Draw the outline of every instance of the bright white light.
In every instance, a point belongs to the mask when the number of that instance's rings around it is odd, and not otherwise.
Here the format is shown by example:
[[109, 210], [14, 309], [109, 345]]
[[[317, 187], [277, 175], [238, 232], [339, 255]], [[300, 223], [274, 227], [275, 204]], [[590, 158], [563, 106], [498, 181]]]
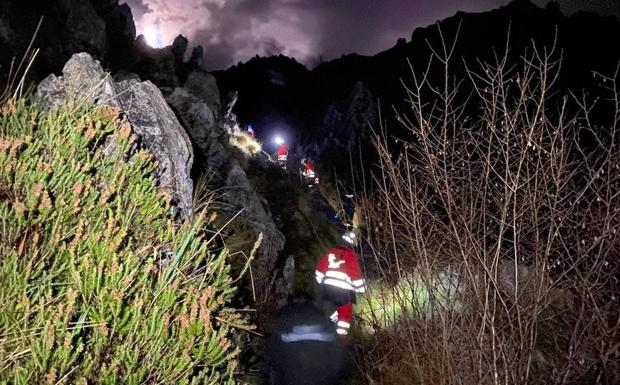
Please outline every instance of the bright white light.
[[281, 136], [277, 136], [274, 138], [274, 142], [278, 145], [281, 145], [285, 143], [285, 141]]
[[153, 25], [149, 25], [144, 28], [143, 34], [146, 41], [148, 45], [155, 48], [160, 48], [164, 46], [162, 36], [157, 27]]

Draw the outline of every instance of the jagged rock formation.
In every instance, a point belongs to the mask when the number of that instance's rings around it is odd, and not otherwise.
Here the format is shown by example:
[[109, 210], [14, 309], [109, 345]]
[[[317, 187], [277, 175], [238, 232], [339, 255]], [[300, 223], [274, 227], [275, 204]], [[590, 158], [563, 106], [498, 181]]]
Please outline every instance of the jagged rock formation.
[[37, 86], [36, 96], [52, 106], [57, 106], [67, 100], [76, 101], [93, 102], [104, 105], [116, 106], [122, 109], [140, 143], [149, 150], [159, 162], [158, 171], [158, 182], [161, 189], [169, 193], [174, 207], [178, 209], [181, 217], [192, 216], [192, 196], [193, 186], [190, 174], [193, 158], [192, 146], [189, 137], [178, 121], [157, 87], [149, 81], [141, 82], [134, 79], [117, 82], [101, 68], [101, 64], [86, 53], [74, 54], [63, 68], [63, 76], [50, 75]]
[[214, 151], [212, 144], [224, 139], [219, 137], [224, 134], [220, 132], [214, 127], [216, 120], [216, 113], [210, 108], [208, 104], [191, 94], [185, 88], [176, 88], [172, 94], [167, 97], [167, 101], [175, 110], [178, 114], [183, 124], [194, 143], [204, 152], [206, 157], [213, 157], [216, 153], [219, 157], [226, 158], [225, 150], [221, 147]]
[[221, 115], [222, 105], [219, 90], [217, 86], [215, 77], [211, 74], [203, 71], [192, 71], [188, 76], [183, 87], [189, 92], [208, 104], [218, 119]]
[[119, 0], [72, 0], [15, 2], [11, 0], [0, 0], [0, 50], [3, 54], [0, 60], [0, 86], [1, 88], [13, 57], [19, 59], [23, 56], [41, 17], [43, 17], [41, 27], [34, 41], [33, 47], [41, 50], [29, 74], [38, 81], [51, 72], [58, 74], [66, 62], [74, 53], [87, 52], [101, 63], [104, 68], [113, 72], [122, 71], [136, 73], [144, 80], [150, 80], [166, 94], [185, 82], [189, 73], [202, 69], [203, 51], [198, 46], [193, 50], [191, 59], [187, 62], [183, 61], [189, 42], [182, 36], [177, 37], [171, 46], [157, 49], [148, 46], [143, 37], [136, 38], [136, 31], [130, 8], [127, 4], [119, 5]]
[[[412, 32], [411, 39], [400, 40], [391, 48], [372, 56], [348, 55], [323, 63], [309, 71], [293, 60], [280, 57], [254, 58], [249, 61], [215, 73], [222, 94], [238, 89], [240, 101], [235, 111], [240, 121], [253, 123], [258, 133], [267, 130], [274, 123], [270, 116], [276, 116], [305, 133], [301, 140], [304, 145], [313, 145], [324, 140], [317, 132], [322, 125], [326, 112], [331, 105], [346, 98], [357, 82], [362, 81], [379, 102], [391, 134], [396, 136], [407, 135], [407, 130], [394, 119], [393, 108], [404, 113], [407, 107], [407, 95], [402, 83], [409, 85], [413, 82], [409, 60], [418, 73], [426, 69], [431, 52], [428, 43], [440, 48], [438, 25], [450, 43], [461, 25], [452, 60], [451, 70], [459, 79], [466, 78], [464, 62], [476, 67], [477, 60], [493, 60], [494, 52], [503, 53], [510, 28], [510, 62], [514, 63], [533, 41], [540, 47], [551, 47], [556, 41], [557, 57], [563, 56], [562, 72], [554, 86], [560, 90], [588, 88], [588, 93], [593, 93], [592, 70], [612, 76], [620, 59], [620, 45], [615, 37], [620, 36], [620, 23], [617, 18], [582, 12], [569, 16], [562, 15], [553, 4], [543, 9], [526, 0], [516, 0], [505, 6], [485, 12], [475, 13], [460, 12], [433, 25], [417, 28]], [[442, 72], [438, 62], [436, 69], [429, 74], [435, 85], [440, 83]], [[274, 72], [284, 81], [275, 81]]]
[[336, 156], [345, 161], [348, 157], [348, 149], [360, 138], [366, 138], [370, 129], [370, 125], [378, 121], [378, 114], [375, 99], [366, 85], [361, 81], [356, 83], [352, 90], [346, 99], [336, 102], [329, 106], [326, 112], [313, 144], [314, 146], [312, 153], [318, 158], [323, 159], [333, 153], [337, 152]]
[[204, 170], [213, 172], [221, 184], [220, 188], [224, 192], [222, 198], [226, 204], [223, 209], [224, 213], [231, 217], [241, 211], [239, 218], [250, 225], [257, 233], [263, 233], [263, 242], [253, 264], [253, 275], [259, 302], [265, 300], [270, 293], [276, 263], [280, 252], [284, 246], [284, 237], [275, 224], [265, 199], [257, 194], [247, 175], [244, 165], [239, 157], [235, 155], [235, 149], [228, 145], [229, 136], [223, 124], [221, 108], [216, 87], [210, 75], [202, 73], [193, 73], [189, 76], [187, 88], [176, 88], [167, 100], [176, 111], [197, 147], [200, 149]]
[[171, 47], [167, 47], [159, 49], [154, 49], [149, 46], [142, 35], [136, 41], [136, 62], [134, 68], [138, 70], [138, 73], [142, 78], [150, 80], [164, 91], [168, 91], [172, 89], [178, 84], [178, 80], [176, 76], [175, 56]]
[[0, 60], [0, 66], [7, 66], [13, 57], [20, 59], [34, 34], [39, 20], [43, 17], [40, 31], [36, 36], [33, 47], [41, 50], [32, 72], [35, 78], [59, 71], [72, 54], [80, 52], [88, 52], [103, 63], [105, 67], [120, 68], [132, 62], [129, 50], [133, 45], [136, 33], [130, 10], [127, 4], [119, 5], [117, 0], [100, 0], [84, 1], [80, 0], [40, 1], [19, 2], [10, 0], [0, 0], [0, 48], [3, 54]]

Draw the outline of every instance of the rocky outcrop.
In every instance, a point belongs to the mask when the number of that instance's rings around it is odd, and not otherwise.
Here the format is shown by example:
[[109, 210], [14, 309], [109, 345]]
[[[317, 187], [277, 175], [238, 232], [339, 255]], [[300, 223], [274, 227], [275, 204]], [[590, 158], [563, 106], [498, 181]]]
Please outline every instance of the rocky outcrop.
[[171, 194], [174, 203], [180, 210], [184, 217], [192, 215], [193, 184], [190, 175], [193, 159], [193, 154], [191, 142], [187, 134], [168, 105], [159, 89], [151, 81], [139, 82], [134, 80], [120, 82], [116, 84], [117, 99], [136, 133], [138, 134], [144, 144], [159, 162], [160, 176], [160, 185]]
[[323, 120], [320, 132], [320, 137], [324, 139], [322, 147], [326, 147], [337, 146], [346, 147], [350, 144], [353, 144], [358, 137], [365, 137], [368, 130], [369, 124], [376, 122], [378, 115], [375, 100], [366, 85], [360, 81], [355, 84], [347, 99], [333, 104], [328, 109]]
[[36, 96], [40, 99], [44, 100], [46, 104], [57, 107], [66, 100], [85, 101], [92, 101], [98, 104], [111, 105], [118, 105], [114, 99], [115, 93], [114, 82], [111, 76], [103, 71], [99, 62], [93, 59], [89, 54], [81, 53], [73, 56], [65, 65], [63, 69], [63, 75], [59, 77], [53, 74], [44, 79], [37, 87]]
[[60, 0], [52, 2], [18, 2], [10, 0], [0, 0], [0, 70], [0, 89], [6, 80], [6, 73], [13, 58], [21, 59], [33, 36], [42, 17], [40, 28], [34, 39], [32, 48], [40, 50], [29, 74], [34, 80], [41, 80], [50, 73], [59, 73], [65, 64], [74, 53], [87, 52], [102, 63], [103, 67], [113, 72], [126, 71], [138, 74], [144, 80], [150, 80], [166, 94], [170, 93], [176, 87], [184, 84], [190, 73], [194, 71], [202, 71], [203, 50], [199, 47], [195, 48], [189, 61], [184, 61], [189, 40], [179, 35], [171, 46], [160, 48], [151, 48], [142, 36], [136, 39], [136, 30], [130, 8], [127, 4], [120, 5], [118, 0]]
[[183, 66], [185, 53], [188, 47], [189, 42], [188, 39], [181, 35], [178, 35], [174, 40], [171, 47], [171, 51], [173, 55], [175, 62], [175, 67], [180, 68]]
[[32, 47], [40, 49], [37, 59], [29, 74], [36, 79], [45, 76], [51, 72], [58, 72], [73, 53], [87, 52], [103, 63], [106, 68], [118, 69], [132, 62], [130, 50], [135, 39], [135, 28], [129, 7], [125, 4], [120, 6], [117, 0], [61, 0], [52, 2], [38, 1], [21, 2], [9, 0], [0, 0], [0, 47], [2, 51], [0, 58], [0, 67], [6, 68], [14, 56], [19, 60], [24, 54], [28, 44], [35, 34], [39, 21], [41, 21], [40, 29], [36, 35]]
[[39, 99], [51, 106], [58, 106], [66, 100], [92, 102], [102, 105], [116, 106], [121, 108], [131, 125], [140, 142], [159, 161], [158, 172], [159, 187], [170, 194], [172, 202], [181, 218], [191, 216], [192, 210], [192, 197], [193, 185], [189, 175], [193, 161], [193, 152], [189, 137], [166, 102], [158, 88], [151, 81], [141, 82], [134, 79], [115, 82], [110, 75], [104, 72], [99, 63], [86, 53], [74, 54], [64, 67], [62, 76], [50, 75], [38, 85], [36, 94]]
[[349, 175], [349, 152], [353, 151], [354, 159], [358, 159], [357, 151], [359, 142], [366, 143], [363, 139], [367, 139], [370, 127], [378, 122], [378, 110], [375, 99], [364, 83], [360, 81], [356, 83], [347, 98], [334, 103], [329, 106], [325, 114], [321, 125], [317, 133], [307, 145], [303, 152], [310, 157], [321, 160], [321, 164], [328, 164], [336, 168], [340, 175]]
[[216, 117], [220, 117], [221, 107], [222, 109], [219, 90], [214, 76], [208, 73], [201, 71], [194, 71], [189, 74], [183, 87], [189, 92], [208, 104], [210, 108]]
[[106, 52], [104, 56], [106, 60], [109, 64], [109, 68], [116, 70], [121, 69], [131, 69], [134, 60], [132, 52], [134, 42], [136, 38], [136, 29], [131, 10], [128, 4], [123, 4], [119, 5], [119, 0], [94, 0], [90, 2], [99, 16], [105, 22], [106, 36]]
[[255, 288], [258, 302], [264, 301], [271, 293], [276, 263], [285, 241], [284, 237], [275, 224], [265, 199], [256, 192], [239, 157], [235, 155], [235, 149], [228, 145], [229, 136], [221, 119], [219, 99], [214, 97], [217, 93], [217, 88], [214, 83], [209, 83], [210, 76], [205, 74], [193, 74], [188, 78], [189, 88], [176, 88], [167, 100], [177, 113], [202, 155], [204, 172], [212, 172], [221, 183], [218, 187], [223, 192], [222, 199], [226, 204], [221, 208], [229, 218], [239, 213], [239, 218], [251, 226], [257, 234], [263, 233], [263, 241], [260, 249], [255, 257], [252, 267]]
[[167, 97], [168, 102], [177, 112], [184, 126], [195, 144], [204, 152], [206, 157], [210, 159], [214, 157], [218, 158], [218, 163], [222, 163], [227, 156], [222, 146], [215, 146], [223, 140], [222, 136], [226, 132], [221, 132], [215, 127], [216, 119], [216, 115], [207, 103], [194, 96], [184, 88], [176, 88], [172, 94]]
[[143, 36], [139, 36], [135, 43], [136, 55], [136, 61], [134, 64], [134, 68], [141, 78], [150, 80], [165, 92], [172, 91], [177, 86], [178, 82], [175, 69], [175, 55], [172, 50], [172, 47], [166, 47], [158, 49], [150, 47]]

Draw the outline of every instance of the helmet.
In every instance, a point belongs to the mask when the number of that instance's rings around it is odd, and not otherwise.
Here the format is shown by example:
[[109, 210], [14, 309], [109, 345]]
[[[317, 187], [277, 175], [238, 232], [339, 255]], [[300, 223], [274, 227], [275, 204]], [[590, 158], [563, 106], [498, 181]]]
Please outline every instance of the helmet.
[[357, 243], [357, 239], [354, 231], [347, 231], [344, 235], [343, 233], [342, 239], [352, 246], [355, 246]]

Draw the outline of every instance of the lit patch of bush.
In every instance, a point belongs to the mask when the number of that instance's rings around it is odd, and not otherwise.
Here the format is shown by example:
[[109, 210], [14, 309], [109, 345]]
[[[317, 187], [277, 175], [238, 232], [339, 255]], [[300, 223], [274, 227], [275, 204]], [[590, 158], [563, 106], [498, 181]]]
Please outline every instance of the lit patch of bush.
[[67, 106], [47, 112], [21, 101], [9, 100], [0, 107], [0, 302], [0, 383], [25, 384], [65, 383], [84, 384], [215, 384], [230, 383], [237, 353], [229, 338], [231, 328], [245, 327], [245, 322], [228, 304], [234, 292], [226, 252], [211, 254], [204, 227], [209, 225], [206, 207], [193, 221], [178, 225], [169, 219], [169, 198], [153, 187], [152, 175], [157, 163], [146, 150], [131, 150], [135, 138], [128, 123], [120, 119], [118, 109]]
[[230, 136], [229, 143], [233, 146], [239, 149], [248, 156], [253, 156], [259, 153], [262, 149], [262, 144], [249, 134], [243, 131], [241, 134], [235, 135]]
[[386, 284], [383, 280], [370, 281], [366, 292], [358, 296], [355, 312], [358, 318], [361, 331], [365, 334], [371, 334], [378, 330], [389, 330], [397, 327], [402, 320], [407, 317], [431, 317], [436, 310], [449, 308], [458, 309], [460, 305], [459, 298], [463, 288], [459, 283], [458, 275], [450, 271], [444, 271], [435, 275], [429, 280], [418, 274], [404, 274], [395, 285]]

